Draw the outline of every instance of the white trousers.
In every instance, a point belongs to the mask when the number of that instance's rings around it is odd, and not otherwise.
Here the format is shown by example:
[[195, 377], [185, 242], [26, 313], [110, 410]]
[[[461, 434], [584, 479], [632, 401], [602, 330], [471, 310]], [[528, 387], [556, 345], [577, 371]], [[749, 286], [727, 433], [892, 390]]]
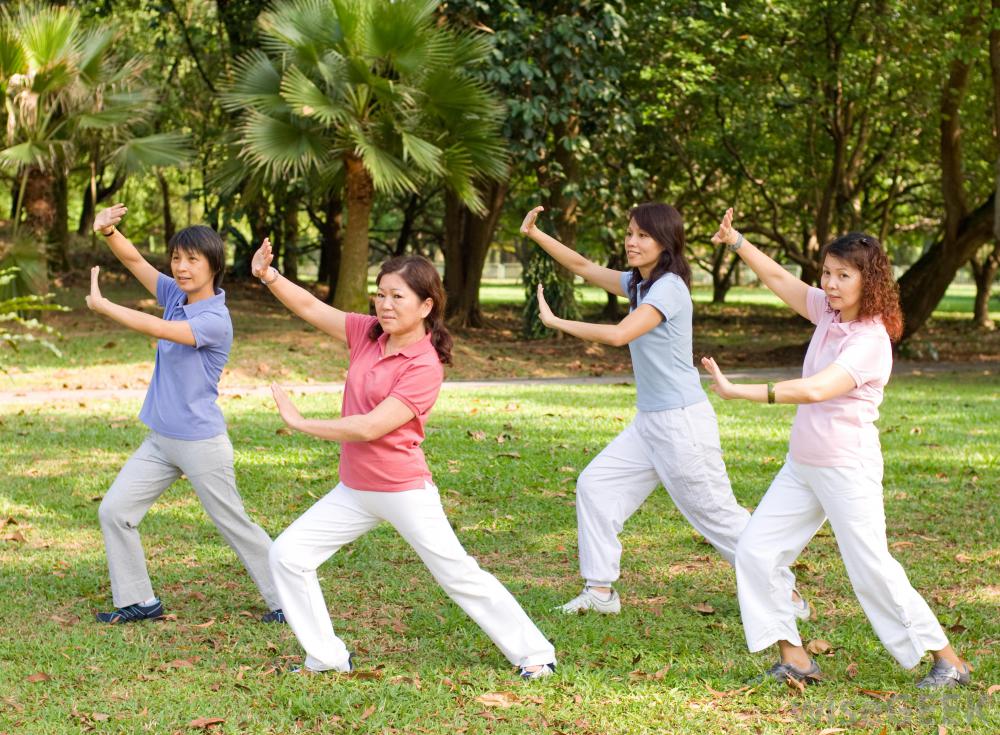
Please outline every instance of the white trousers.
[[349, 653], [343, 641], [335, 634], [315, 570], [338, 549], [387, 520], [413, 548], [448, 595], [480, 626], [513, 665], [528, 666], [556, 662], [553, 647], [528, 617], [507, 589], [492, 575], [481, 569], [460, 543], [446, 517], [436, 486], [428, 482], [424, 488], [398, 492], [359, 491], [340, 483], [288, 527], [271, 546], [270, 562], [285, 616], [307, 655], [304, 665], [313, 670], [346, 669]]
[[943, 649], [948, 642], [937, 620], [922, 597], [912, 588], [903, 569], [888, 551], [882, 489], [882, 467], [819, 467], [797, 463], [789, 457], [766, 493], [739, 542], [736, 558], [738, 595], [748, 648], [758, 652], [782, 640], [802, 645], [789, 600], [790, 589], [779, 569], [792, 563], [828, 518], [854, 591], [875, 632], [891, 655], [906, 669], [916, 666], [926, 651]]
[[[716, 415], [708, 400], [688, 407], [654, 412], [638, 412], [632, 423], [591, 461], [578, 478], [576, 503], [581, 574], [590, 586], [609, 586], [619, 578], [622, 547], [618, 537], [627, 519], [638, 509], [659, 483], [663, 484], [678, 509], [697, 531], [704, 536], [729, 563], [733, 563], [739, 538], [751, 516], [735, 499], [723, 460]], [[795, 578], [785, 569], [790, 588]]]

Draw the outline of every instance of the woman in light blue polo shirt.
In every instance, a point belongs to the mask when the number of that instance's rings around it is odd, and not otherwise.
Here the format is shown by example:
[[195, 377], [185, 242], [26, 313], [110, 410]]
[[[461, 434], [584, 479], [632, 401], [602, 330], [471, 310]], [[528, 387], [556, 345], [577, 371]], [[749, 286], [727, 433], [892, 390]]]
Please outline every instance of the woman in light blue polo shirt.
[[[597, 265], [540, 230], [535, 222], [542, 206], [527, 213], [520, 230], [571, 272], [613, 294], [630, 298], [630, 313], [619, 324], [593, 324], [554, 317], [538, 287], [539, 314], [544, 325], [586, 340], [617, 346], [628, 344], [635, 374], [638, 412], [632, 423], [590, 462], [578, 479], [576, 501], [580, 566], [585, 585], [583, 592], [560, 608], [569, 614], [592, 610], [611, 614], [620, 612], [620, 597], [612, 585], [619, 577], [622, 548], [618, 536], [626, 522], [661, 481], [679, 510], [731, 565], [734, 561], [737, 542], [751, 515], [736, 502], [724, 464], [715, 413], [702, 387], [692, 354], [692, 302], [690, 294], [690, 268], [686, 260], [683, 221], [675, 207], [660, 203], [644, 203], [631, 210], [625, 246], [629, 271], [619, 271]], [[810, 607], [795, 593], [790, 603], [799, 617], [808, 617]]]
[[92, 268], [91, 291], [86, 303], [91, 309], [131, 329], [158, 339], [153, 375], [139, 417], [151, 430], [143, 443], [129, 459], [103, 499], [98, 512], [105, 543], [115, 610], [97, 614], [98, 622], [116, 624], [157, 618], [163, 615], [163, 605], [153, 592], [138, 531], [138, 524], [158, 497], [183, 474], [190, 481], [204, 508], [250, 574], [268, 606], [263, 622], [285, 622], [268, 564], [271, 538], [247, 516], [235, 482], [232, 448], [222, 412], [217, 404], [219, 378], [227, 361], [234, 333], [221, 284], [224, 266], [224, 246], [217, 233], [205, 226], [192, 226], [179, 231], [168, 243], [172, 278], [157, 271], [115, 227], [128, 210], [120, 203], [97, 214], [93, 228], [105, 236], [112, 252], [165, 309], [162, 318], [115, 304], [102, 296], [98, 284], [99, 267]]

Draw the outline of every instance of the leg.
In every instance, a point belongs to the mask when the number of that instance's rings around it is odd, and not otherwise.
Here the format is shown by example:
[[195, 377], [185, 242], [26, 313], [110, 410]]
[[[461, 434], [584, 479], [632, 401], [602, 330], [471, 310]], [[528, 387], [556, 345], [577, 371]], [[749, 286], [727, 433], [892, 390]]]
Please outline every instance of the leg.
[[791, 585], [788, 577], [782, 570], [792, 564], [825, 520], [824, 509], [800, 472], [801, 466], [788, 458], [751, 518], [737, 546], [735, 563], [738, 597], [747, 643], [750, 650], [757, 652], [783, 640], [798, 647], [802, 643], [797, 630], [791, 599]]
[[447, 520], [437, 488], [428, 483], [426, 488], [396, 493], [371, 493], [364, 499], [372, 504], [367, 506], [389, 521], [418, 554], [442, 588], [480, 627], [500, 649], [506, 658], [514, 665], [531, 666], [556, 662], [554, 648], [528, 617], [509, 591], [493, 576], [480, 568], [475, 560], [465, 551]]
[[180, 475], [180, 470], [167, 459], [158, 446], [158, 436], [151, 434], [125, 464], [99, 506], [98, 514], [106, 549], [114, 606], [121, 608], [144, 601], [154, 596], [145, 561], [138, 526], [144, 516], [155, 501]]
[[233, 462], [233, 447], [227, 435], [223, 434], [211, 439], [199, 441], [168, 440], [173, 458], [188, 478], [206, 512], [246, 569], [266, 602], [269, 610], [279, 609], [281, 605], [268, 564], [268, 552], [272, 542], [269, 535], [248, 517], [236, 484]]
[[589, 463], [577, 480], [576, 506], [578, 525], [578, 544], [581, 574], [590, 587], [609, 587], [619, 578], [622, 547], [618, 537], [626, 521], [643, 503], [659, 482], [646, 450], [633, 422]]
[[298, 518], [276, 539], [270, 549], [270, 565], [286, 619], [306, 653], [305, 667], [317, 671], [334, 669], [346, 671], [350, 655], [343, 641], [335, 635], [316, 572], [317, 568], [340, 548], [377, 525], [380, 519], [367, 512], [357, 502], [355, 497], [358, 492], [349, 489], [341, 483]]
[[903, 568], [890, 554], [887, 543], [882, 488], [882, 468], [831, 468], [809, 467], [808, 473], [827, 513], [851, 582], [859, 601], [876, 633], [891, 655], [906, 669], [916, 666], [925, 652], [947, 649], [948, 642], [935, 616], [919, 593], [911, 586]]

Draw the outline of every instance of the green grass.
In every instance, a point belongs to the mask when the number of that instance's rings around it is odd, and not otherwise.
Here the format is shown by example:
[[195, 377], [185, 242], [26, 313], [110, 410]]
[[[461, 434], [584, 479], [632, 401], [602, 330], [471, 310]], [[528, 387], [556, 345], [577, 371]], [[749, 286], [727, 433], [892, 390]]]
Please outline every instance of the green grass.
[[[829, 680], [799, 696], [778, 687], [740, 689], [772, 656], [746, 653], [731, 571], [681, 518], [662, 491], [655, 493], [624, 531], [623, 613], [616, 618], [564, 617], [550, 610], [578, 592], [573, 487], [576, 474], [633, 416], [634, 389], [623, 386], [499, 387], [475, 391], [445, 390], [431, 419], [425, 448], [450, 517], [468, 551], [506, 584], [557, 647], [560, 671], [544, 683], [522, 684], [490, 641], [443, 594], [405, 543], [390, 528], [380, 527], [336, 555], [320, 571], [335, 627], [356, 654], [357, 675], [297, 677], [275, 670], [302, 655], [289, 629], [255, 623], [263, 608], [248, 577], [210, 524], [186, 482], [177, 483], [154, 507], [141, 526], [155, 586], [176, 620], [106, 629], [91, 622], [92, 611], [107, 607], [110, 599], [96, 503], [143, 435], [134, 401], [72, 401], [0, 409], [5, 451], [0, 455], [0, 520], [11, 517], [0, 536], [22, 533], [26, 541], [0, 541], [0, 683], [0, 733], [188, 733], [196, 717], [223, 717], [222, 733], [526, 733], [815, 733], [840, 726], [854, 732], [935, 732], [944, 723], [948, 733], [1000, 731], [1000, 695], [987, 695], [988, 685], [1000, 683], [1000, 529], [995, 518], [1000, 496], [1000, 407], [995, 376], [930, 375], [893, 381], [880, 422], [886, 459], [886, 508], [893, 551], [940, 618], [954, 644], [976, 667], [973, 687], [945, 695], [918, 697], [913, 673], [901, 670], [881, 647], [858, 607], [828, 529], [819, 532], [795, 569], [818, 614], [802, 626], [803, 637], [829, 641], [834, 653], [820, 660]], [[223, 401], [236, 451], [238, 480], [250, 514], [274, 536], [336, 482], [337, 446], [300, 435], [284, 436], [269, 400], [248, 397]], [[754, 506], [778, 469], [787, 445], [792, 408], [716, 402], [729, 471], [740, 502]], [[298, 396], [307, 414], [328, 416], [339, 408], [339, 395]], [[513, 693], [511, 708], [490, 707], [476, 699], [490, 693]], [[715, 608], [710, 616], [691, 610], [700, 601]], [[52, 678], [30, 683], [37, 671]]]

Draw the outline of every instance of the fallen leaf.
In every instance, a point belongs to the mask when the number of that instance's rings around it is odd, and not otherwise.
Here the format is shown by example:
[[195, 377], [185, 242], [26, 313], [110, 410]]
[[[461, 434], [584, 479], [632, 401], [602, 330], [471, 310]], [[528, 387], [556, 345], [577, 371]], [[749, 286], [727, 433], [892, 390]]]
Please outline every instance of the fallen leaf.
[[963, 553], [955, 554], [955, 560], [960, 563], [970, 563], [974, 561], [974, 558]]
[[278, 428], [274, 434], [283, 436], [290, 435], [293, 433], [291, 429], [285, 426]]
[[163, 664], [158, 668], [165, 669], [177, 669], [193, 667], [198, 659], [198, 657], [194, 657], [191, 659], [177, 659]]
[[93, 712], [90, 716], [92, 720], [97, 721], [105, 721], [110, 719], [110, 715], [105, 713], [99, 712]]
[[475, 441], [483, 441], [486, 437], [485, 431], [479, 430], [470, 430], [466, 433]]
[[376, 709], [376, 704], [371, 705], [365, 709], [360, 718], [363, 722], [374, 713]]
[[846, 732], [848, 728], [840, 728], [835, 727], [831, 728], [827, 728], [821, 731], [820, 731], [818, 735], [834, 735], [837, 733]]
[[26, 539], [22, 532], [18, 530], [7, 534], [3, 536], [3, 541], [19, 542], [24, 543]]
[[702, 602], [691, 606], [691, 609], [701, 614], [706, 615], [711, 615], [715, 613], [715, 608], [706, 602]]
[[215, 619], [213, 618], [203, 623], [193, 625], [190, 627], [204, 629], [210, 627], [216, 623]]
[[516, 694], [512, 692], [498, 692], [485, 694], [475, 698], [475, 701], [487, 707], [497, 707], [506, 709], [516, 704], [519, 700]]
[[52, 678], [47, 674], [43, 672], [37, 672], [25, 678], [27, 682], [34, 683], [48, 681]]
[[914, 546], [914, 543], [910, 541], [898, 541], [891, 544], [890, 548], [899, 550], [900, 549], [910, 548]]
[[987, 690], [987, 695], [990, 696], [1000, 691], [1000, 685], [991, 685]]
[[829, 653], [833, 651], [832, 645], [824, 639], [813, 639], [807, 644], [806, 649], [809, 653], [816, 655]]
[[188, 723], [187, 727], [194, 729], [206, 729], [225, 722], [225, 718], [211, 717], [199, 717]]
[[867, 696], [886, 702], [890, 699], [898, 695], [898, 692], [894, 691], [871, 690], [865, 689], [860, 689], [859, 692]]
[[496, 455], [498, 457], [514, 458], [516, 459], [521, 457], [520, 453], [516, 451], [511, 451], [509, 452], [503, 452]]
[[805, 689], [805, 683], [791, 676], [787, 676], [785, 681], [787, 686], [792, 693], [798, 695], [804, 693]]
[[855, 662], [851, 662], [847, 667], [845, 672], [849, 679], [853, 679], [858, 675], [859, 671], [859, 665]]

